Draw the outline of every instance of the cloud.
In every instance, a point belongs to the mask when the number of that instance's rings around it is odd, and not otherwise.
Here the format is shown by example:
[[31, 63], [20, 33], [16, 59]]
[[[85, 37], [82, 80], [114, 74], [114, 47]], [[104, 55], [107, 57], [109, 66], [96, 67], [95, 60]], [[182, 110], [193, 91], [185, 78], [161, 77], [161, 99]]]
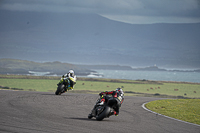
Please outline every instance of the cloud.
[[166, 23], [191, 23], [200, 22], [200, 0], [80, 0], [27, 0], [16, 0], [18, 1], [10, 0], [2, 0], [0, 3], [0, 9], [18, 11], [26, 11], [49, 12], [71, 12], [90, 13], [94, 13], [99, 14], [110, 19], [111, 19], [128, 23], [157, 23], [161, 22]]

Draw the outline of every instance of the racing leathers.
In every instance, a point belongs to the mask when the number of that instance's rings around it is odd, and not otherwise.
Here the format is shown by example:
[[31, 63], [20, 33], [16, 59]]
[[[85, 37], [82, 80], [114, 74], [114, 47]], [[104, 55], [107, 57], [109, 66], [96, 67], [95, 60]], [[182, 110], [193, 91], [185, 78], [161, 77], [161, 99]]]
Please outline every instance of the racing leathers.
[[63, 82], [64, 79], [68, 79], [68, 84], [69, 82], [68, 89], [74, 90], [73, 89], [76, 83], [76, 75], [71, 76], [71, 75], [72, 74], [68, 73], [64, 75], [63, 75], [60, 80], [59, 84]]
[[113, 107], [114, 111], [113, 114], [117, 116], [119, 113], [119, 107], [120, 109], [122, 102], [123, 104], [124, 98], [124, 97], [123, 93], [122, 93], [118, 91], [105, 91], [98, 94], [101, 96], [101, 102], [98, 104], [102, 104], [107, 101], [107, 97], [105, 96], [110, 95], [112, 95], [113, 98], [116, 99], [117, 103], [117, 105], [114, 109]]

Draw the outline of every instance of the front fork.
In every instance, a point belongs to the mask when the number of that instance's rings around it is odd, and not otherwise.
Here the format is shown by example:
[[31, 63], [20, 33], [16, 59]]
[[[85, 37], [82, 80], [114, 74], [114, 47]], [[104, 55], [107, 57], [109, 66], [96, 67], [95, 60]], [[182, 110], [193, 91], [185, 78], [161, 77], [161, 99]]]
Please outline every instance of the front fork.
[[96, 103], [91, 111], [91, 113], [93, 117], [96, 116], [96, 108], [98, 103], [100, 103], [101, 99], [98, 99], [96, 102]]

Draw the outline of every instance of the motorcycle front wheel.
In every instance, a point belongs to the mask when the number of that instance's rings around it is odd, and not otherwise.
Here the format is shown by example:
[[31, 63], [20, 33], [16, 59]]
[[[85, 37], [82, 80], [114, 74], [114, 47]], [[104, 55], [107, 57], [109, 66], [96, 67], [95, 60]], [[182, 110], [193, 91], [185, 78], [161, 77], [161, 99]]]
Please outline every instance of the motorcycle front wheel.
[[64, 86], [64, 84], [60, 84], [57, 88], [56, 93], [55, 91], [55, 95], [61, 95], [64, 91], [65, 84]]

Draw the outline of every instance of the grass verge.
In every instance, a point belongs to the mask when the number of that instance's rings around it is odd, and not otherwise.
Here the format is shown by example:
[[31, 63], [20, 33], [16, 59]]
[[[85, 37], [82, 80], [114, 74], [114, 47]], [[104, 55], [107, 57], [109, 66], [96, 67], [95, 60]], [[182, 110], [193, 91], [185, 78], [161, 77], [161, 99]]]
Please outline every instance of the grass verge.
[[[196, 83], [174, 82], [157, 81], [139, 80], [127, 80], [113, 79], [91, 78], [80, 78], [78, 77], [77, 83], [73, 92], [83, 93], [84, 92], [93, 93], [97, 93], [101, 91], [110, 91], [115, 89], [118, 87], [124, 88], [123, 89], [126, 95], [133, 96], [161, 97], [166, 98], [200, 98], [200, 83]], [[23, 90], [30, 91], [55, 92], [56, 89], [60, 78], [61, 77], [34, 76], [20, 75], [0, 75], [0, 88], [7, 89]]]
[[168, 99], [166, 100], [159, 100], [150, 102], [146, 104], [146, 107], [151, 110], [160, 114], [164, 115], [181, 120], [200, 125], [200, 99]]

